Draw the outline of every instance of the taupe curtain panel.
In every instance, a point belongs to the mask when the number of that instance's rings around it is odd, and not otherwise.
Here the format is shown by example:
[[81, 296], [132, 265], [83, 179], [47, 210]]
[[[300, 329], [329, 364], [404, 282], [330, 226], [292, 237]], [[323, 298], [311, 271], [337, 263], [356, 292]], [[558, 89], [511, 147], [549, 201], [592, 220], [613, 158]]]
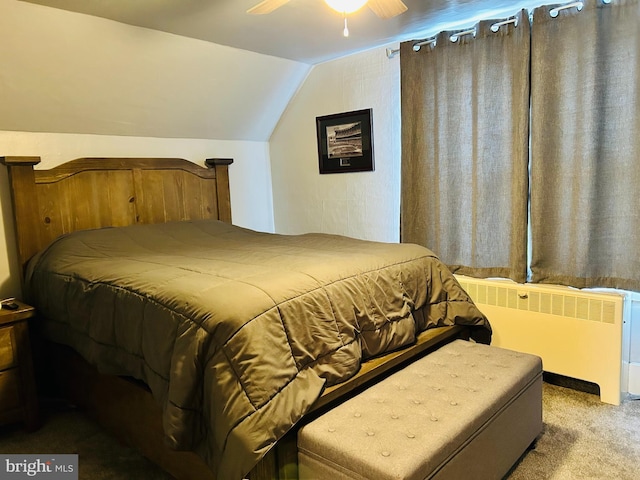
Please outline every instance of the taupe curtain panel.
[[527, 267], [528, 144], [529, 110], [529, 71], [530, 29], [527, 12], [523, 10], [517, 17], [517, 24], [507, 23], [491, 31], [499, 21], [481, 21], [469, 34], [459, 31], [441, 32], [432, 43], [423, 45], [418, 52], [413, 50], [415, 42], [403, 42], [400, 47], [401, 79], [402, 159], [401, 241], [428, 246], [455, 272], [478, 277], [497, 276], [525, 282]]
[[636, 0], [613, 0], [608, 5], [599, 0], [584, 1], [583, 10], [569, 9], [560, 11], [555, 19], [550, 15], [552, 7], [546, 6], [534, 10], [532, 26], [532, 87], [531, 98], [532, 120], [531, 168], [532, 281], [570, 285], [581, 288], [593, 286], [640, 290], [640, 3]]
[[[584, 287], [608, 287], [640, 291], [640, 33], [640, 0], [586, 0], [539, 7], [533, 11], [532, 29], [522, 11], [517, 25], [492, 35], [482, 21], [477, 36], [457, 45], [447, 41], [447, 34], [439, 34], [436, 47], [413, 53], [413, 41], [401, 44], [402, 134], [402, 240], [422, 244], [434, 250], [453, 270], [478, 277], [499, 276], [525, 281], [527, 177], [530, 181], [530, 281]], [[531, 117], [530, 175], [526, 167], [529, 112]], [[522, 96], [531, 89], [530, 110]], [[530, 81], [525, 67], [531, 61]]]

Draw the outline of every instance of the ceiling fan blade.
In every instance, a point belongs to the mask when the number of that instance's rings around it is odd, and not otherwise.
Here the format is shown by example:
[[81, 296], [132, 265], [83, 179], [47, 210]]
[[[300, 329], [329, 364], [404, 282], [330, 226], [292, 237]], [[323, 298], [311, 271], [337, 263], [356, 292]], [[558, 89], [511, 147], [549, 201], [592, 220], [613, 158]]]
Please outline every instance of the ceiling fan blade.
[[247, 10], [247, 13], [252, 14], [266, 14], [270, 13], [280, 7], [289, 2], [291, 0], [264, 0], [253, 7]]
[[400, 0], [368, 0], [367, 4], [375, 14], [381, 18], [386, 19], [391, 18], [398, 15], [403, 13], [408, 9], [406, 5]]

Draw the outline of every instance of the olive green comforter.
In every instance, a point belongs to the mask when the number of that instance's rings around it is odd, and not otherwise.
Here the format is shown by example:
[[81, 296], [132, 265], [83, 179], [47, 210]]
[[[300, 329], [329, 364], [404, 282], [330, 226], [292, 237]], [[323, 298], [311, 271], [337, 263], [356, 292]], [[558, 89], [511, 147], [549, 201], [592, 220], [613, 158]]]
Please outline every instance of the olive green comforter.
[[480, 313], [446, 267], [429, 250], [416, 245], [376, 243], [323, 234], [288, 236], [255, 232], [216, 221], [198, 221], [81, 231], [59, 238], [30, 262], [26, 277], [28, 298], [45, 318], [45, 334], [55, 341], [71, 346], [104, 373], [132, 376], [146, 383], [162, 407], [165, 433], [171, 447], [196, 451], [207, 461], [219, 479], [238, 479], [245, 475], [281, 436], [305, 414], [326, 386], [342, 381], [357, 373], [361, 360], [414, 342], [417, 332], [430, 327], [457, 324], [473, 325], [479, 341], [489, 342], [491, 330], [486, 318]]

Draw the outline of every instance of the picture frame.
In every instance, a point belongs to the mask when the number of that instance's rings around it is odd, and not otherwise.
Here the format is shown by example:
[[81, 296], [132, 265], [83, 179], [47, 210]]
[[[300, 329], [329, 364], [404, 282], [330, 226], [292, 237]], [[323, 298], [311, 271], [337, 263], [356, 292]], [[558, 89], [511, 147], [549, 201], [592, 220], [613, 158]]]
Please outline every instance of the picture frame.
[[316, 117], [317, 142], [320, 174], [374, 171], [373, 140], [372, 109], [359, 110]]

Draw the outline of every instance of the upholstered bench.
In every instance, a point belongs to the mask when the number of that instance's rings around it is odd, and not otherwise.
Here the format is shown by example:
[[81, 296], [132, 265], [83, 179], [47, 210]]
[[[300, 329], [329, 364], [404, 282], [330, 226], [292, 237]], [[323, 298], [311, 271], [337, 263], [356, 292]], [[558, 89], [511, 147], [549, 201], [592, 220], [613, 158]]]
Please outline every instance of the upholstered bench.
[[371, 480], [394, 479], [501, 479], [539, 435], [542, 429], [542, 363], [540, 357], [461, 340], [456, 340], [411, 364], [303, 426], [297, 434], [300, 479], [362, 479]]

